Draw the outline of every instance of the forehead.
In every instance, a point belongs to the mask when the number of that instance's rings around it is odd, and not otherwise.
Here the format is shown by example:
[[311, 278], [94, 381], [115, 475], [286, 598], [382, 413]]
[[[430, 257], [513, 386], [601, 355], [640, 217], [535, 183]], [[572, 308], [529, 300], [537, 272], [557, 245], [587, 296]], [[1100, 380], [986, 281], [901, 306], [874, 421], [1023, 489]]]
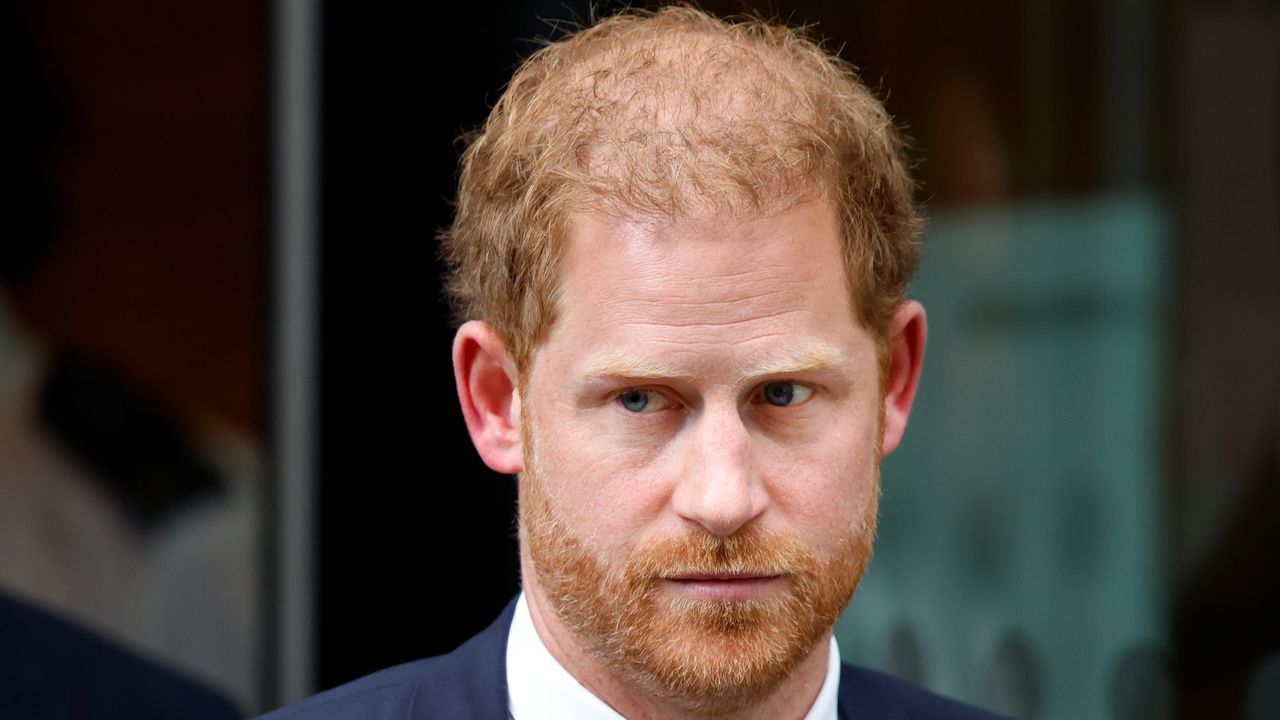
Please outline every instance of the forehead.
[[812, 201], [764, 216], [742, 218], [723, 215], [658, 222], [588, 214], [576, 215], [571, 222], [562, 266], [558, 316], [548, 337], [548, 345], [571, 344], [581, 358], [624, 348], [631, 354], [661, 355], [690, 362], [740, 360], [743, 354], [775, 353], [800, 338], [825, 347], [846, 347], [859, 330], [845, 274], [835, 210], [825, 201]]

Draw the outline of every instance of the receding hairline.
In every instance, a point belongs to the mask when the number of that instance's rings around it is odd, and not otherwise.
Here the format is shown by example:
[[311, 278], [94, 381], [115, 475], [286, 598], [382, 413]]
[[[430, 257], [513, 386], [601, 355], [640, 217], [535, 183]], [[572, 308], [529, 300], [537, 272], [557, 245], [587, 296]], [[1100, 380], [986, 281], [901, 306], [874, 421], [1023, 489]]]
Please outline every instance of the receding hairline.
[[802, 29], [790, 29], [756, 16], [723, 21], [689, 7], [666, 7], [651, 11], [629, 11], [603, 19], [539, 50], [523, 64], [464, 156], [455, 223], [442, 237], [451, 271], [449, 290], [458, 318], [490, 320], [524, 366], [555, 320], [568, 218], [578, 211], [672, 219], [725, 210], [738, 215], [767, 214], [772, 204], [806, 186], [818, 188], [840, 211], [850, 288], [865, 327], [881, 329], [891, 305], [904, 297], [905, 280], [914, 266], [918, 221], [911, 200], [911, 185], [892, 120], [852, 67]]

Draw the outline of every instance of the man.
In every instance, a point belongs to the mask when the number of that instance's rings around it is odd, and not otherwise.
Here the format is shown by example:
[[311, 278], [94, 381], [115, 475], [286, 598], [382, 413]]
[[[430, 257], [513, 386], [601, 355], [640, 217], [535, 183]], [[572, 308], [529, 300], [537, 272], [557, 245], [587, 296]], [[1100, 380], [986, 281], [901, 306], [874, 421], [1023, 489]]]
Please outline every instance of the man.
[[537, 52], [523, 65], [464, 154], [455, 223], [443, 237], [453, 299], [463, 320], [452, 349], [457, 387], [472, 442], [491, 469], [518, 475], [523, 592], [494, 625], [449, 655], [383, 671], [285, 710], [276, 717], [449, 718], [980, 718], [989, 716], [874, 673], [841, 665], [831, 630], [866, 569], [875, 530], [879, 463], [903, 436], [922, 362], [926, 332], [923, 308], [904, 297], [916, 261], [919, 225], [897, 135], [886, 113], [849, 67], [797, 33], [761, 22], [726, 24], [690, 8], [617, 15]]

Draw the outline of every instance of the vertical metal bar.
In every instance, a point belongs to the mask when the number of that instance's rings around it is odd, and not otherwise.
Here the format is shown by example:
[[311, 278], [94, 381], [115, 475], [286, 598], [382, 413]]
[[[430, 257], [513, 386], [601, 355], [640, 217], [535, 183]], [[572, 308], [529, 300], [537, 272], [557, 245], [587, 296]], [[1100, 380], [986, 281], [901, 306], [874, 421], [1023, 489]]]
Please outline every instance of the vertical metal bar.
[[267, 675], [274, 680], [267, 699], [277, 705], [295, 701], [315, 691], [315, 570], [317, 474], [315, 464], [318, 427], [317, 377], [318, 245], [318, 151], [319, 3], [315, 0], [277, 0], [274, 7], [273, 218], [275, 253], [273, 426], [276, 491], [273, 545], [266, 552], [273, 554], [275, 597], [272, 602], [275, 645]]
[[1154, 91], [1155, 35], [1160, 20], [1156, 6], [1151, 0], [1118, 0], [1099, 4], [1102, 62], [1099, 80], [1102, 85], [1097, 119], [1100, 124], [1102, 176], [1105, 190], [1139, 187], [1150, 182], [1154, 142], [1151, 118]]

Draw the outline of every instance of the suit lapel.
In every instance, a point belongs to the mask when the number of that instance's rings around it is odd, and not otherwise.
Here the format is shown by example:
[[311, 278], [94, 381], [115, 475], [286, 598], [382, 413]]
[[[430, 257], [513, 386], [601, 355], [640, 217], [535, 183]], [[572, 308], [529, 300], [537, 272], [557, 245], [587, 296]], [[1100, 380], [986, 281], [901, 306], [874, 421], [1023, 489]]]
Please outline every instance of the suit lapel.
[[900, 706], [883, 688], [871, 673], [846, 664], [842, 664], [838, 692], [837, 713], [839, 720], [909, 720]]
[[[466, 642], [446, 658], [450, 672], [443, 682], [420, 687], [419, 692], [427, 694], [417, 699], [412, 717], [423, 719], [445, 717], [472, 720], [505, 720], [509, 717], [506, 669], [506, 645], [516, 603], [514, 598], [495, 621], [486, 629]], [[843, 663], [838, 690], [837, 713], [839, 720], [909, 720], [902, 709], [875, 679], [874, 674]]]
[[509, 716], [506, 671], [506, 644], [516, 604], [514, 598], [490, 626], [442, 659], [445, 672], [433, 682], [420, 685], [409, 717], [419, 720], [425, 720], [446, 717], [461, 720], [506, 720]]

